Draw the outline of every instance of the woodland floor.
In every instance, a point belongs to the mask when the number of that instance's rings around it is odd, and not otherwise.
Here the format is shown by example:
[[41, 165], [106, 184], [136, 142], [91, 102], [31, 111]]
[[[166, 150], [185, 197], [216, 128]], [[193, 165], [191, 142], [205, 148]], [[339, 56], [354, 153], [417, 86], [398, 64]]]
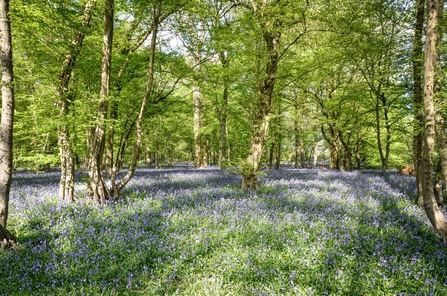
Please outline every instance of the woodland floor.
[[447, 295], [447, 248], [439, 239], [430, 225], [423, 210], [415, 206], [415, 178], [390, 172], [383, 176], [376, 171], [359, 171], [343, 173], [328, 170], [294, 169], [269, 170], [262, 173], [259, 191], [247, 192], [240, 189], [240, 176], [226, 171], [215, 169], [194, 170], [190, 169], [139, 169], [119, 201], [100, 208], [82, 196], [86, 184], [79, 178], [76, 189], [79, 198], [72, 204], [58, 203], [58, 172], [39, 174], [22, 172], [15, 174], [12, 186], [8, 229], [18, 237], [21, 248], [0, 252], [0, 295]]

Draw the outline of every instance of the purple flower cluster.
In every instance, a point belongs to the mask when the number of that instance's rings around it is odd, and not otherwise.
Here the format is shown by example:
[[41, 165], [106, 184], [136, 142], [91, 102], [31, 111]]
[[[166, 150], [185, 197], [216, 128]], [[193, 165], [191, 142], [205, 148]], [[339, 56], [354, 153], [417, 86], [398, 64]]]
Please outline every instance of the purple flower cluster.
[[58, 173], [36, 175], [23, 173], [15, 175], [11, 195], [9, 228], [20, 238], [22, 248], [9, 251], [0, 251], [0, 277], [5, 280], [0, 283], [0, 294], [65, 295], [126, 294], [139, 293], [163, 295], [196, 293], [206, 295], [252, 294], [257, 295], [332, 295], [336, 294], [357, 295], [382, 293], [389, 294], [422, 295], [447, 293], [447, 250], [435, 234], [423, 211], [414, 205], [415, 193], [415, 178], [388, 173], [384, 177], [374, 170], [344, 173], [328, 170], [303, 170], [285, 169], [265, 171], [260, 177], [260, 189], [256, 191], [240, 190], [240, 176], [216, 169], [194, 170], [162, 170], [140, 169], [117, 202], [110, 202], [106, 207], [97, 207], [87, 199], [82, 199], [73, 204], [62, 204], [57, 201]]

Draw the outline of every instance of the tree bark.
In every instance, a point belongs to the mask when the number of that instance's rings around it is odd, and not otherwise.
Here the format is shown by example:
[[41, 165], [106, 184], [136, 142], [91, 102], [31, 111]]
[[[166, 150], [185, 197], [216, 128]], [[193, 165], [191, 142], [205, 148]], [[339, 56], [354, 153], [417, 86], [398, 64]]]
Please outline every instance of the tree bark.
[[438, 74], [440, 73], [440, 63], [437, 51], [438, 36], [437, 32], [438, 22], [438, 18], [439, 0], [427, 0], [428, 10], [427, 29], [425, 45], [424, 70], [424, 125], [425, 129], [424, 134], [423, 151], [421, 165], [423, 169], [422, 181], [424, 209], [431, 223], [445, 243], [447, 240], [447, 221], [441, 210], [438, 206], [435, 198], [432, 180], [433, 162], [433, 157], [435, 145], [435, 115], [434, 100], [436, 95], [440, 90], [440, 83]]
[[75, 38], [71, 41], [69, 52], [64, 61], [58, 80], [57, 90], [59, 114], [60, 122], [58, 126], [58, 142], [60, 154], [61, 168], [59, 195], [59, 199], [72, 201], [74, 197], [74, 158], [72, 150], [72, 145], [68, 126], [66, 122], [66, 118], [69, 112], [69, 107], [72, 102], [72, 98], [69, 93], [68, 88], [72, 72], [75, 66], [77, 58], [81, 50], [82, 44], [85, 36], [84, 31], [89, 25], [91, 19], [92, 3], [91, 1], [87, 1], [84, 10], [82, 21], [81, 20], [82, 29], [76, 32]]
[[412, 54], [413, 74], [414, 113], [413, 136], [413, 162], [416, 179], [418, 186], [418, 195], [417, 202], [421, 207], [423, 203], [423, 193], [421, 178], [420, 167], [422, 150], [423, 134], [423, 96], [422, 75], [423, 65], [422, 61], [423, 57], [422, 50], [423, 52], [423, 32], [425, 8], [425, 0], [416, 0], [416, 20], [414, 41], [414, 45]]
[[4, 242], [8, 244], [12, 241], [17, 241], [6, 229], [8, 217], [10, 188], [11, 187], [12, 171], [13, 131], [15, 101], [14, 96], [13, 52], [12, 48], [11, 27], [9, 15], [9, 0], [0, 0], [0, 35], [1, 57], [1, 107], [2, 105], [0, 128], [0, 245]]

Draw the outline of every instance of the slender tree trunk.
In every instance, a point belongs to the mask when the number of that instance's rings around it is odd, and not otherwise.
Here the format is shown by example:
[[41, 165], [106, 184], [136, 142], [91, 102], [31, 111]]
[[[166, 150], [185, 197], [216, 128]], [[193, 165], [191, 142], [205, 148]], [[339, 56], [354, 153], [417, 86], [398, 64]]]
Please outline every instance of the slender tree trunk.
[[149, 71], [148, 80], [145, 93], [136, 122], [136, 136], [131, 163], [129, 169], [127, 173], [119, 182], [114, 188], [114, 192], [112, 194], [117, 197], [119, 193], [130, 180], [133, 176], [136, 169], [140, 151], [142, 143], [143, 131], [142, 125], [145, 112], [151, 96], [153, 84], [154, 76], [154, 70], [155, 54], [157, 37], [158, 31], [158, 27], [160, 23], [160, 11], [161, 1], [158, 1], [154, 7], [154, 12], [152, 34], [150, 51], [149, 66]]
[[220, 116], [220, 141], [219, 154], [219, 158], [218, 162], [220, 167], [221, 167], [227, 163], [229, 159], [227, 159], [227, 153], [228, 145], [227, 132], [228, 134], [227, 127], [227, 116], [228, 94], [228, 86], [224, 86], [223, 101], [223, 103]]
[[[229, 87], [229, 78], [225, 72], [223, 80], [223, 90], [222, 103], [219, 116], [220, 120], [220, 137], [219, 158], [218, 163], [220, 167], [229, 160], [227, 157], [228, 142], [227, 135], [227, 111], [228, 107]], [[223, 71], [227, 71], [229, 64], [229, 59], [224, 52], [220, 52], [220, 59], [223, 67]]]
[[2, 105], [0, 128], [0, 246], [6, 247], [15, 243], [16, 239], [7, 229], [7, 223], [9, 207], [9, 199], [12, 175], [12, 169], [13, 133], [14, 111], [15, 104], [14, 95], [13, 53], [12, 48], [11, 27], [9, 15], [9, 0], [0, 0], [0, 35], [1, 57], [1, 107]]
[[100, 99], [97, 118], [98, 118], [98, 123], [95, 128], [91, 131], [91, 137], [89, 151], [89, 188], [91, 191], [92, 198], [99, 204], [105, 204], [105, 200], [109, 198], [109, 190], [106, 185], [102, 174], [103, 156], [105, 144], [106, 124], [108, 108], [108, 99], [110, 87], [110, 79], [113, 37], [114, 15], [114, 0], [106, 0], [105, 2], [103, 52], [101, 71], [101, 78]]
[[295, 146], [294, 157], [294, 167], [295, 169], [299, 168], [300, 152], [300, 137], [298, 121], [295, 118], [294, 123], [294, 142]]
[[413, 72], [414, 113], [413, 136], [413, 162], [416, 179], [418, 186], [418, 197], [417, 202], [421, 207], [423, 203], [423, 193], [420, 170], [423, 136], [423, 97], [422, 76], [423, 62], [422, 64], [423, 56], [423, 39], [422, 41], [423, 33], [425, 5], [425, 0], [416, 0], [416, 20], [414, 41], [414, 45], [412, 54]]
[[268, 165], [269, 169], [272, 169], [273, 167], [273, 163], [275, 147], [275, 141], [272, 141], [269, 151], [269, 158]]
[[386, 136], [385, 151], [385, 155], [384, 159], [382, 163], [382, 174], [385, 174], [388, 168], [389, 158], [391, 146], [391, 126], [389, 122], [388, 109], [386, 105], [386, 100], [384, 97], [384, 116], [385, 122]]
[[428, 10], [427, 29], [425, 45], [424, 70], [424, 127], [425, 125], [422, 160], [421, 165], [423, 169], [422, 181], [424, 208], [431, 223], [445, 242], [447, 241], [447, 221], [441, 210], [438, 206], [435, 198], [432, 180], [433, 162], [433, 157], [435, 145], [435, 115], [434, 100], [436, 95], [440, 90], [440, 83], [439, 79], [440, 67], [439, 57], [437, 51], [438, 36], [437, 36], [439, 0], [427, 0]]
[[159, 159], [159, 124], [156, 124], [154, 134], [154, 158], [155, 168], [158, 169], [160, 168]]
[[275, 169], [279, 169], [281, 166], [281, 159], [282, 151], [281, 144], [282, 138], [281, 140], [281, 136], [279, 133], [278, 138], [278, 142], [276, 146], [275, 163]]
[[361, 143], [360, 137], [359, 137], [356, 142], [355, 147], [355, 155], [356, 163], [356, 167], [359, 171], [361, 168], [361, 162], [360, 145], [360, 141]]
[[315, 169], [317, 168], [318, 156], [319, 158], [318, 141], [316, 137], [315, 137], [314, 143], [313, 160], [313, 168]]
[[376, 120], [376, 130], [377, 128], [376, 134], [377, 144], [380, 157], [381, 161], [381, 170], [382, 174], [384, 174], [386, 170], [387, 166], [387, 160], [383, 150], [381, 130], [380, 109], [380, 99], [379, 97], [381, 88], [379, 84], [378, 92], [379, 94], [376, 94], [376, 104], [375, 108]]
[[194, 85], [192, 94], [193, 98], [193, 119], [194, 147], [195, 155], [194, 159], [196, 168], [200, 168], [204, 167], [204, 160], [202, 148], [201, 130], [202, 121], [201, 108], [201, 89], [199, 85]]
[[276, 117], [277, 125], [275, 131], [275, 139], [276, 143], [275, 156], [275, 169], [279, 169], [281, 165], [281, 159], [282, 149], [281, 145], [282, 141], [282, 137], [281, 130], [282, 126], [281, 117], [281, 112], [280, 109]]
[[72, 201], [74, 197], [74, 156], [72, 150], [72, 145], [70, 137], [68, 125], [66, 122], [66, 118], [69, 112], [69, 107], [71, 103], [72, 99], [68, 91], [68, 87], [72, 72], [75, 66], [77, 58], [80, 52], [84, 38], [84, 31], [89, 25], [91, 17], [92, 5], [92, 1], [87, 1], [84, 10], [83, 17], [81, 22], [82, 28], [76, 34], [70, 45], [70, 50], [64, 61], [58, 80], [57, 90], [59, 114], [60, 122], [58, 128], [58, 142], [60, 154], [61, 168], [59, 195], [60, 200], [67, 200]]

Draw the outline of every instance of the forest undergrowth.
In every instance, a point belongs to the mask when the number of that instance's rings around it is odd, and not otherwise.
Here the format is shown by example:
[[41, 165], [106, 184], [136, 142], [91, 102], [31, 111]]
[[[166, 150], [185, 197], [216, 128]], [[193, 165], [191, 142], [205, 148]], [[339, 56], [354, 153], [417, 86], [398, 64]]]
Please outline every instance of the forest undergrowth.
[[328, 170], [292, 169], [266, 170], [260, 177], [260, 188], [256, 191], [244, 191], [240, 189], [241, 176], [217, 169], [192, 170], [182, 169], [139, 169], [119, 200], [100, 208], [81, 195], [85, 189], [80, 179], [77, 188], [78, 200], [74, 203], [60, 203], [58, 199], [58, 172], [39, 174], [22, 172], [14, 175], [11, 194], [9, 228], [19, 239], [20, 248], [0, 251], [0, 295], [447, 295], [447, 248], [436, 235], [423, 210], [415, 206], [416, 190], [414, 177], [389, 172], [384, 176], [376, 171], [359, 171], [344, 173]]

